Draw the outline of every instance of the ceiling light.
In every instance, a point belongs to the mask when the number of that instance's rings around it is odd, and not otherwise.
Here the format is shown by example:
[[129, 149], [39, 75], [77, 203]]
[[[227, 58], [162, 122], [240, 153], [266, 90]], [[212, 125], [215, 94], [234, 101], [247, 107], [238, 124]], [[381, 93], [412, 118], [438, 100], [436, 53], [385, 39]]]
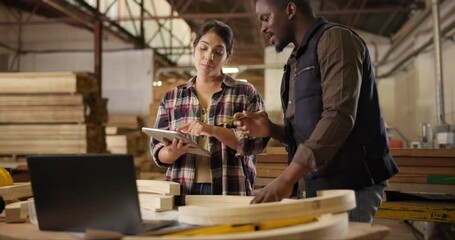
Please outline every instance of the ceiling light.
[[233, 73], [238, 73], [239, 71], [239, 69], [235, 67], [226, 67], [222, 68], [223, 73], [228, 73], [226, 74]]

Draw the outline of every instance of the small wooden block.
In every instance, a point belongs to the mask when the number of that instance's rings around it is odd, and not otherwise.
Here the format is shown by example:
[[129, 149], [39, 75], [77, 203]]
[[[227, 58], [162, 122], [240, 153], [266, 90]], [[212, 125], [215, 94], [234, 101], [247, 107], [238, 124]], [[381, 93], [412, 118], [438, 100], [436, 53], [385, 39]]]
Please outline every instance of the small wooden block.
[[180, 184], [175, 182], [166, 181], [154, 180], [137, 180], [137, 182], [138, 192], [147, 193], [155, 193], [165, 195], [180, 195]]

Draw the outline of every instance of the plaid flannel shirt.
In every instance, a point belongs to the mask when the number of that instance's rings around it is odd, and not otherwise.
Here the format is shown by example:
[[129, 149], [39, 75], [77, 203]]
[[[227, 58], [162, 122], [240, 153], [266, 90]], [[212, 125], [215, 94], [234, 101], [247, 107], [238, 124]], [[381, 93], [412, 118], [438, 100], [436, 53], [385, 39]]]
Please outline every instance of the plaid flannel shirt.
[[[233, 131], [237, 140], [237, 149], [232, 149], [219, 141], [214, 137], [209, 137], [209, 149], [211, 156], [212, 195], [252, 195], [254, 181], [256, 174], [256, 158], [254, 154], [262, 152], [270, 138], [254, 138], [244, 135], [241, 131], [236, 129], [234, 123], [224, 125]], [[207, 124], [216, 125], [226, 120], [231, 119], [234, 113], [246, 110], [251, 112], [264, 111], [264, 104], [260, 95], [254, 87], [249, 83], [235, 80], [229, 76], [225, 75], [221, 86], [222, 90], [213, 94], [208, 111], [208, 120]], [[193, 77], [187, 82], [168, 91], [160, 103], [154, 128], [173, 130], [195, 120], [200, 120], [201, 114], [201, 109], [194, 85], [197, 77]], [[165, 145], [152, 138], [151, 150], [154, 161], [159, 167], [167, 167], [166, 180], [181, 183], [183, 194], [190, 192], [195, 178], [195, 154], [184, 154], [171, 165], [161, 163], [158, 158], [158, 152]], [[195, 143], [199, 139], [195, 136], [189, 136]]]

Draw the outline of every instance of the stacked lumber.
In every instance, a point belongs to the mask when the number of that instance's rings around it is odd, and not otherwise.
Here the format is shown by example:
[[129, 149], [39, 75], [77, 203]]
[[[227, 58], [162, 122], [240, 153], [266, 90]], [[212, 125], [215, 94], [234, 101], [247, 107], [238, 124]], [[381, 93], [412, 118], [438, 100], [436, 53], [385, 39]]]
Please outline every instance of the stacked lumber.
[[7, 155], [46, 154], [70, 153], [94, 153], [105, 152], [105, 144], [103, 123], [107, 121], [107, 100], [100, 97], [99, 90], [99, 82], [92, 74], [86, 73], [64, 72], [35, 72], [33, 73], [0, 73], [0, 133], [0, 155]]
[[114, 153], [126, 153], [130, 154], [134, 156], [141, 156], [148, 152], [148, 140], [146, 135], [141, 132], [141, 128], [145, 125], [143, 120], [141, 116], [135, 115], [109, 115], [108, 120], [106, 124], [106, 138], [107, 148], [109, 152]]
[[455, 149], [391, 149], [391, 153], [399, 168], [400, 172], [389, 180], [392, 183], [401, 183], [424, 184], [455, 185]]
[[174, 182], [154, 180], [137, 180], [137, 184], [139, 196], [139, 200], [141, 208], [143, 208], [155, 211], [168, 211], [174, 209], [174, 197], [180, 195], [180, 184]]
[[257, 162], [256, 165], [257, 175], [254, 183], [256, 189], [262, 188], [272, 181], [277, 177], [285, 170], [288, 165], [287, 161], [288, 157], [287, 154], [283, 148], [272, 147], [268, 147], [265, 154], [259, 154], [255, 157]]
[[131, 154], [134, 158], [137, 177], [142, 178], [143, 173], [150, 172], [152, 162], [149, 155], [149, 139], [141, 130], [145, 123], [142, 116], [134, 115], [125, 115], [109, 115], [108, 120], [105, 125], [106, 133], [106, 139], [107, 151], [111, 153], [126, 154]]

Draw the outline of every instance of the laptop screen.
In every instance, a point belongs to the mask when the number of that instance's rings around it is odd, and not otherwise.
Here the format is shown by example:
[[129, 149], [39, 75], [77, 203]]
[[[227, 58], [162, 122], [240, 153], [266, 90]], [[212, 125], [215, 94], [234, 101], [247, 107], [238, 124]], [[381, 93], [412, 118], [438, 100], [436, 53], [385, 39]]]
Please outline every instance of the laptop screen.
[[133, 159], [131, 155], [109, 154], [84, 154], [82, 155], [35, 155], [27, 156], [27, 159], [38, 221], [40, 230], [84, 232], [87, 228], [109, 230], [129, 234], [135, 234], [142, 231], [142, 223], [137, 190]]

